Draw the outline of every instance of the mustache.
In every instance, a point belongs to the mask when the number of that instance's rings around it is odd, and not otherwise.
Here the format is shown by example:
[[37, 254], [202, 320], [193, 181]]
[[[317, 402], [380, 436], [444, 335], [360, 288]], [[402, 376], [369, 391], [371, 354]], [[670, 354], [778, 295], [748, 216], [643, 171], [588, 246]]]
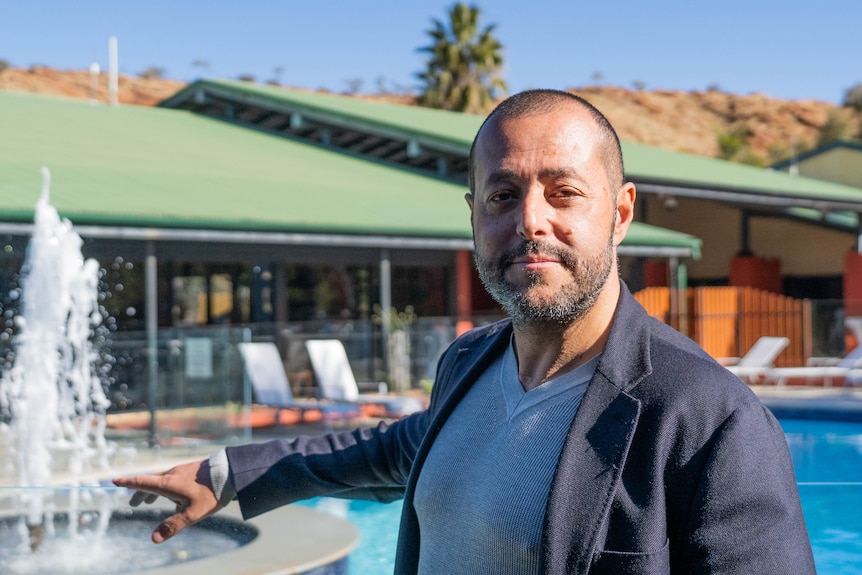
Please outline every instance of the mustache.
[[576, 264], [575, 260], [569, 252], [556, 246], [545, 244], [531, 240], [523, 242], [500, 255], [498, 262], [502, 265], [507, 266], [513, 263], [517, 259], [528, 255], [537, 256], [553, 259], [557, 259], [568, 265]]

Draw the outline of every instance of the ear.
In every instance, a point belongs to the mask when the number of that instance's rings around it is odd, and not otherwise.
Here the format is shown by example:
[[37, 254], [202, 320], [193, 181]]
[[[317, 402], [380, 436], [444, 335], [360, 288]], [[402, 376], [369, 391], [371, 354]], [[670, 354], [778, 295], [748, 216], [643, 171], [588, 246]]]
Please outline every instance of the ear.
[[472, 193], [473, 192], [467, 192], [464, 197], [472, 213], [473, 207], [474, 197]]
[[630, 182], [626, 182], [617, 193], [617, 203], [615, 215], [614, 235], [614, 246], [618, 246], [624, 238], [634, 217], [634, 207], [636, 195], [636, 189], [634, 184]]

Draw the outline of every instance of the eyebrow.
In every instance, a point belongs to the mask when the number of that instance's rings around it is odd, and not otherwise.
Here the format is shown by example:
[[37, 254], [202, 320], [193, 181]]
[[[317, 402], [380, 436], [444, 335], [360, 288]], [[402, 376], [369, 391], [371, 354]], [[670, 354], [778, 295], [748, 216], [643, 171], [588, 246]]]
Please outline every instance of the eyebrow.
[[[524, 179], [519, 173], [512, 170], [502, 169], [498, 169], [489, 175], [485, 182], [489, 184], [494, 184], [506, 181], [519, 181]], [[554, 178], [563, 178], [567, 177], [581, 179], [577, 171], [571, 168], [552, 168], [542, 170], [539, 174], [539, 179], [542, 180]]]

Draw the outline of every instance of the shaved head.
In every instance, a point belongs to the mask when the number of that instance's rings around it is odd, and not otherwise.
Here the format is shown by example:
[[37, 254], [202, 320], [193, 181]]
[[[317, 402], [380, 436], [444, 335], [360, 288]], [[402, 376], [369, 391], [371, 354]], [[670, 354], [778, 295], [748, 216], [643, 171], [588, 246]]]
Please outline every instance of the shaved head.
[[570, 93], [558, 90], [541, 89], [521, 92], [510, 97], [499, 104], [485, 120], [477, 133], [470, 150], [468, 169], [468, 179], [471, 192], [475, 192], [474, 157], [476, 145], [486, 125], [493, 120], [499, 122], [517, 118], [548, 113], [569, 106], [577, 107], [588, 112], [597, 126], [600, 139], [598, 149], [611, 186], [618, 187], [624, 183], [624, 168], [621, 147], [617, 133], [604, 115], [585, 99]]

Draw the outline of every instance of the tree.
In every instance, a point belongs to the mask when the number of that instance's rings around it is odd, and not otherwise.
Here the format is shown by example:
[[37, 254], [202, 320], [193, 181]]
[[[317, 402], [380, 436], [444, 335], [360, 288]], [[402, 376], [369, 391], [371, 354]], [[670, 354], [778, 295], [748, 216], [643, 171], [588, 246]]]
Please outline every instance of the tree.
[[820, 147], [835, 141], [840, 140], [850, 135], [850, 126], [847, 119], [841, 113], [837, 108], [829, 111], [826, 122], [821, 127], [819, 131], [816, 146]]
[[480, 31], [479, 25], [480, 11], [476, 6], [469, 6], [459, 2], [448, 10], [449, 21], [445, 24], [441, 20], [433, 19], [431, 29], [427, 31], [432, 40], [431, 45], [418, 49], [428, 55], [427, 70], [416, 75], [423, 83], [418, 102], [424, 106], [471, 113], [481, 113], [487, 111], [495, 98], [506, 93], [507, 87], [502, 75], [503, 57], [501, 44], [493, 35], [495, 25], [490, 25]]
[[274, 75], [273, 78], [267, 81], [267, 85], [277, 86], [281, 86], [281, 77], [284, 71], [284, 66], [278, 65], [273, 70]]
[[208, 60], [200, 59], [195, 59], [191, 64], [192, 67], [197, 68], [202, 68], [204, 77], [208, 77], [210, 74], [210, 63]]
[[862, 83], [859, 83], [848, 89], [845, 93], [843, 105], [846, 107], [852, 108], [858, 111], [862, 112]]
[[138, 74], [138, 77], [144, 79], [152, 79], [163, 78], [165, 75], [165, 70], [160, 67], [152, 66]]
[[360, 93], [364, 82], [363, 82], [362, 78], [351, 78], [345, 81], [347, 88], [347, 93], [351, 95], [356, 95]]
[[389, 91], [386, 86], [386, 80], [385, 76], [380, 75], [376, 80], [377, 92], [378, 95], [388, 95]]

